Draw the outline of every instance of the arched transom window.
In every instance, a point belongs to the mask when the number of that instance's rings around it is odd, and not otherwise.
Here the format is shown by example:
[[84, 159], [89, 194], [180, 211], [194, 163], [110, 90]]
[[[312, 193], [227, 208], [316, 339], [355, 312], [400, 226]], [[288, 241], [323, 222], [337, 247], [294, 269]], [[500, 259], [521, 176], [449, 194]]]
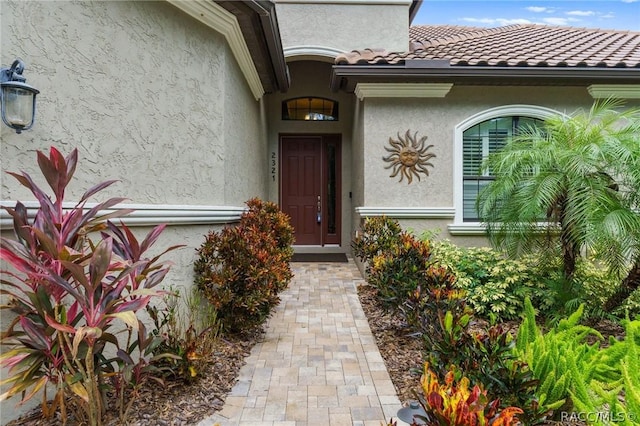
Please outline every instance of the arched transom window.
[[315, 97], [302, 97], [282, 101], [282, 120], [333, 121], [338, 120], [338, 102], [330, 99]]

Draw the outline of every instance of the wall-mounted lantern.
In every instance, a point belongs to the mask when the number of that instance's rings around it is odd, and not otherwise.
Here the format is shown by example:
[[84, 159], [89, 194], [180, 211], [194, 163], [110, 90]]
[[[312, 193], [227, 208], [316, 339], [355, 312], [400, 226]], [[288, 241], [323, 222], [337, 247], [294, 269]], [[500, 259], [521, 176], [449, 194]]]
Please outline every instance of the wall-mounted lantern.
[[4, 68], [0, 69], [0, 82], [1, 88], [0, 97], [2, 121], [8, 126], [15, 130], [18, 134], [25, 130], [30, 129], [34, 123], [35, 112], [36, 108], [36, 96], [40, 91], [25, 83], [26, 79], [22, 74], [24, 70], [24, 64], [20, 59], [16, 59], [10, 68]]

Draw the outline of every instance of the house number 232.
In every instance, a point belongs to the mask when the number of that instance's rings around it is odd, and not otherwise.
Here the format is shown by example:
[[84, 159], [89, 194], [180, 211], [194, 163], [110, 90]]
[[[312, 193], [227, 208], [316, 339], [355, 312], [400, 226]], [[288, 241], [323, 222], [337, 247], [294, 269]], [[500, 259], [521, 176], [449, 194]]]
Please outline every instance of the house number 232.
[[276, 180], [276, 154], [277, 153], [273, 152], [271, 154], [271, 169], [272, 179], [274, 183]]

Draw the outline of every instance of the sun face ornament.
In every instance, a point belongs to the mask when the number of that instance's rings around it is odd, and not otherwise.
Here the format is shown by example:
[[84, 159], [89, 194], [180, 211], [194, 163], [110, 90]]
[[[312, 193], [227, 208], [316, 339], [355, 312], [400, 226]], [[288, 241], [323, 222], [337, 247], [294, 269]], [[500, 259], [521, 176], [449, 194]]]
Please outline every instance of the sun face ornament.
[[392, 168], [391, 178], [400, 175], [400, 183], [406, 177], [410, 185], [414, 175], [420, 180], [420, 172], [429, 176], [429, 171], [427, 167], [435, 167], [428, 161], [437, 155], [427, 151], [434, 146], [432, 145], [425, 146], [427, 135], [417, 140], [417, 132], [412, 136], [409, 129], [403, 137], [397, 132], [398, 140], [395, 140], [390, 137], [389, 142], [390, 147], [383, 147], [386, 151], [392, 153], [388, 156], [382, 159], [390, 164], [384, 168], [388, 169]]

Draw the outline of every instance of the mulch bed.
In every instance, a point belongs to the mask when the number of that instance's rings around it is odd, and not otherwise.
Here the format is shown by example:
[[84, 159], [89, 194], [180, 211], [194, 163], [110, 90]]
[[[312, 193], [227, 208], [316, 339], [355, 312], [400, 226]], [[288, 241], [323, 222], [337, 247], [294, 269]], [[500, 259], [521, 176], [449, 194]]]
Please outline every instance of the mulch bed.
[[[168, 426], [193, 425], [220, 410], [224, 404], [224, 400], [236, 381], [240, 370], [252, 348], [263, 336], [264, 332], [260, 329], [244, 335], [225, 337], [218, 340], [205, 370], [200, 372], [200, 378], [193, 383], [187, 384], [180, 381], [168, 382], [163, 390], [156, 382], [142, 390], [135, 400], [127, 420], [130, 426]], [[22, 417], [9, 423], [8, 426], [39, 426], [46, 425], [57, 426], [63, 424], [60, 418], [49, 420], [41, 419], [41, 410], [37, 409]], [[103, 421], [105, 426], [123, 425], [116, 413], [110, 412]], [[68, 417], [66, 425], [73, 426], [84, 424]]]
[[[227, 396], [237, 379], [240, 370], [254, 345], [261, 340], [264, 334], [262, 328], [242, 336], [226, 337], [218, 341], [207, 368], [200, 373], [201, 377], [193, 383], [171, 382], [163, 389], [158, 389], [158, 385], [143, 389], [135, 401], [127, 420], [130, 426], [170, 426], [193, 425], [221, 409]], [[415, 398], [414, 392], [418, 390], [423, 358], [421, 339], [412, 335], [406, 324], [399, 318], [384, 311], [375, 293], [375, 289], [367, 285], [360, 285], [357, 291], [365, 314], [400, 400], [404, 403]], [[40, 410], [34, 410], [29, 414], [9, 423], [10, 426], [25, 426], [62, 425], [61, 419], [42, 420]], [[612, 335], [620, 338], [625, 332], [616, 324], [604, 321], [593, 326], [606, 336]], [[114, 413], [105, 418], [104, 426], [113, 426], [123, 424]], [[72, 419], [67, 419], [67, 425], [74, 426], [83, 424]], [[580, 425], [580, 423], [568, 423], [550, 422], [549, 425]]]
[[[420, 338], [414, 337], [408, 329], [406, 323], [394, 315], [385, 312], [374, 288], [368, 285], [360, 285], [358, 289], [358, 294], [369, 324], [400, 400], [403, 404], [416, 399], [415, 392], [420, 391], [420, 383], [421, 367], [424, 359], [422, 351], [422, 342]], [[620, 340], [624, 338], [624, 329], [618, 324], [607, 320], [603, 320], [589, 325], [604, 336], [601, 346], [607, 346], [610, 336]], [[585, 422], [567, 420], [563, 421], [545, 421], [541, 426], [584, 426]], [[502, 325], [513, 334], [517, 333], [518, 322], [511, 321]], [[590, 343], [596, 343], [597, 339], [595, 336], [589, 336], [586, 340]]]

